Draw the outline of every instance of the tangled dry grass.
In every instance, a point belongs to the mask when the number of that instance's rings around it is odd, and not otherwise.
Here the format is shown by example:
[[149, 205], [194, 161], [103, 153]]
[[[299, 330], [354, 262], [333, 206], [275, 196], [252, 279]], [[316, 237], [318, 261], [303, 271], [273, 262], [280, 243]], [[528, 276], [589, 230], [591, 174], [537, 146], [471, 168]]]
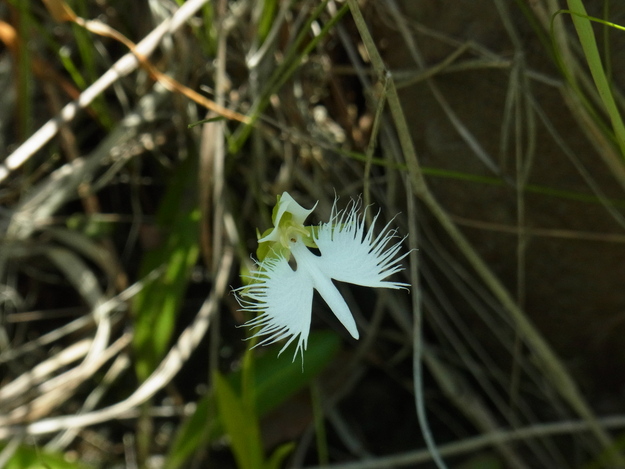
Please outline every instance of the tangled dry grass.
[[[412, 467], [623, 467], [624, 320], [624, 149], [618, 114], [622, 107], [623, 32], [594, 23], [610, 90], [603, 94], [590, 58], [588, 24], [575, 24], [556, 0], [510, 3], [502, 0], [422, 1], [203, 0], [130, 2], [8, 1], [0, 4], [0, 81], [0, 147], [5, 158], [0, 168], [0, 467], [333, 467], [337, 468]], [[411, 253], [400, 278], [412, 284], [411, 294], [341, 287], [362, 332], [358, 343], [350, 339], [321, 301], [315, 303], [314, 330], [303, 370], [271, 349], [250, 350], [231, 288], [240, 286], [240, 273], [251, 269], [257, 231], [270, 227], [275, 196], [286, 189], [306, 208], [319, 201], [317, 212], [328, 214], [336, 193], [344, 202], [360, 196], [395, 222]], [[588, 14], [623, 25], [623, 6], [587, 1]]]

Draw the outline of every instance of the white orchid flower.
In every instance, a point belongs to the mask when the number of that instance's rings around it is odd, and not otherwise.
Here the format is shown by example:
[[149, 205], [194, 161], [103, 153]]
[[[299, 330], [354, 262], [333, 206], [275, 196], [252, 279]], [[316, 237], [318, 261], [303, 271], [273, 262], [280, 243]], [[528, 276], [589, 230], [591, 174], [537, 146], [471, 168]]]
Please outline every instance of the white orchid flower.
[[[404, 269], [399, 262], [409, 253], [398, 256], [401, 246], [401, 241], [393, 243], [396, 231], [390, 228], [390, 221], [376, 237], [373, 230], [379, 214], [375, 216], [370, 227], [365, 229], [365, 213], [359, 214], [359, 203], [353, 201], [343, 210], [337, 210], [337, 198], [334, 202], [329, 222], [315, 227], [304, 226], [304, 221], [314, 209], [306, 210], [301, 206], [286, 191], [279, 198], [273, 213], [274, 228], [269, 230], [259, 240], [257, 270], [247, 277], [251, 284], [235, 290], [242, 311], [257, 313], [256, 317], [243, 325], [259, 329], [253, 336], [265, 337], [256, 345], [264, 345], [288, 338], [279, 355], [297, 338], [297, 345], [293, 359], [306, 349], [311, 321], [313, 290], [317, 291], [343, 325], [355, 339], [359, 339], [359, 332], [350, 309], [332, 280], [370, 287], [399, 289], [408, 287], [408, 284], [389, 281], [384, 279]], [[309, 247], [317, 247], [321, 255], [310, 252]], [[295, 263], [295, 269], [289, 263], [291, 255]]]

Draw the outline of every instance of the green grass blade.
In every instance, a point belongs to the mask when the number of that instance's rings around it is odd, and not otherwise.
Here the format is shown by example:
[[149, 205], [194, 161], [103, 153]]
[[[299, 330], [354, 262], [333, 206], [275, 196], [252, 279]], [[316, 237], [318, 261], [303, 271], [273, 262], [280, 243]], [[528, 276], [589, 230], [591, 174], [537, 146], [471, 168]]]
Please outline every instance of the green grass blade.
[[596, 87], [606, 110], [610, 118], [613, 130], [622, 155], [625, 159], [625, 126], [617, 106], [607, 77], [602, 62], [594, 33], [591, 24], [591, 18], [589, 17], [581, 0], [567, 0], [572, 18]]
[[[93, 466], [88, 466], [78, 461], [72, 462], [65, 459], [64, 455], [60, 453], [50, 452], [28, 445], [20, 445], [13, 454], [3, 466], [3, 469], [88, 469]], [[0, 444], [0, 452], [7, 446], [4, 444]]]
[[199, 401], [193, 414], [184, 422], [179, 426], [177, 434], [170, 448], [166, 464], [163, 466], [167, 469], [177, 469], [185, 466], [189, 458], [200, 448], [204, 447], [218, 435], [221, 431], [221, 425], [216, 418], [217, 412], [214, 393], [211, 390]]
[[256, 469], [263, 467], [263, 452], [258, 420], [255, 414], [240, 396], [237, 396], [233, 388], [223, 375], [217, 372], [213, 376], [214, 387], [217, 405], [221, 421], [230, 439], [232, 449], [239, 469]]
[[[255, 395], [256, 399], [255, 405], [257, 414], [260, 418], [277, 407], [306, 386], [335, 358], [340, 346], [340, 338], [334, 333], [326, 331], [311, 332], [303, 370], [299, 361], [292, 362], [292, 357], [284, 354], [276, 358], [280, 345], [269, 346], [263, 355], [255, 359], [254, 368]], [[165, 468], [174, 469], [185, 467], [186, 462], [197, 449], [206, 445], [223, 434], [223, 427], [217, 414], [215, 396], [213, 392], [209, 392], [200, 400], [194, 413], [181, 427], [170, 449]], [[242, 381], [242, 370], [225, 377], [234, 389], [241, 389]], [[269, 459], [270, 465], [274, 456]]]
[[59, 59], [63, 66], [79, 89], [83, 90], [88, 87], [87, 82], [74, 62], [71, 57], [70, 52], [68, 48], [60, 48], [58, 54]]
[[294, 450], [295, 446], [294, 442], [290, 442], [278, 446], [264, 465], [265, 469], [279, 469], [284, 467], [283, 460]]
[[265, 40], [267, 37], [274, 21], [275, 21], [275, 12], [277, 8], [277, 0], [265, 0], [262, 5], [262, 12], [258, 26], [258, 35], [261, 42]]
[[175, 323], [176, 316], [185, 294], [192, 268], [197, 261], [199, 249], [198, 225], [200, 216], [195, 195], [194, 182], [196, 177], [195, 162], [190, 160], [178, 167], [160, 206], [157, 218], [157, 224], [166, 235], [164, 243], [159, 249], [146, 253], [141, 268], [141, 278], [164, 265], [166, 269], [160, 278], [146, 286], [136, 297], [133, 307], [135, 314], [135, 324], [134, 347], [136, 354], [136, 372], [141, 382], [147, 378], [163, 357], [169, 346]]

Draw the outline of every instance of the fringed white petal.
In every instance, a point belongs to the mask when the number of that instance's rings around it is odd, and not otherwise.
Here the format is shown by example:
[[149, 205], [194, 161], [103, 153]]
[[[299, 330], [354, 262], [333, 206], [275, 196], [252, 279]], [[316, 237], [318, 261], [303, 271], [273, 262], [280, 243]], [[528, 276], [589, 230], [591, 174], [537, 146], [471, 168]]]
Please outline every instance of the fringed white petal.
[[237, 299], [243, 310], [258, 314], [257, 317], [245, 323], [247, 327], [260, 328], [253, 336], [266, 336], [256, 345], [266, 345], [287, 338], [288, 340], [279, 353], [282, 353], [296, 338], [298, 341], [293, 360], [299, 351], [302, 355], [307, 346], [307, 341], [310, 329], [313, 292], [313, 279], [306, 269], [300, 269], [293, 271], [288, 262], [283, 256], [278, 258], [267, 258], [263, 263], [259, 264], [259, 269], [250, 275], [251, 285], [234, 290], [238, 293]]
[[383, 280], [402, 270], [401, 260], [408, 254], [397, 256], [401, 248], [401, 241], [393, 243], [396, 238], [395, 231], [390, 229], [390, 222], [383, 228], [376, 238], [374, 230], [379, 214], [375, 216], [369, 230], [365, 229], [365, 217], [366, 209], [359, 215], [358, 204], [352, 201], [347, 208], [338, 212], [335, 201], [329, 222], [321, 224], [314, 238], [315, 242], [320, 250], [322, 261], [319, 265], [323, 273], [336, 280], [363, 286], [391, 288], [395, 289], [407, 287], [408, 284]]

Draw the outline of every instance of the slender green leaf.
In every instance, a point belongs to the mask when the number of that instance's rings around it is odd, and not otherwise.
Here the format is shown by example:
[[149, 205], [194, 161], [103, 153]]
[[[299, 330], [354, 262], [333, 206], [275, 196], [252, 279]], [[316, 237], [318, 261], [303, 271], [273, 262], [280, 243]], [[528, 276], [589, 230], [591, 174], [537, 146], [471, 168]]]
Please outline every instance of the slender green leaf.
[[[21, 445], [15, 451], [11, 457], [3, 467], [3, 469], [87, 469], [90, 467], [78, 461], [74, 462], [66, 460], [63, 454], [54, 452], [49, 452], [39, 448], [27, 445]], [[4, 449], [6, 445], [0, 443], [0, 451]]]
[[295, 444], [291, 442], [280, 445], [274, 452], [273, 452], [271, 456], [266, 462], [264, 466], [267, 469], [279, 469], [283, 466], [283, 462], [286, 457], [292, 452], [295, 447]]
[[190, 159], [177, 169], [160, 206], [157, 218], [157, 225], [165, 236], [164, 243], [160, 248], [146, 253], [141, 266], [141, 278], [164, 265], [165, 271], [161, 277], [147, 285], [137, 296], [134, 303], [135, 321], [134, 347], [136, 354], [136, 371], [140, 380], [145, 380], [161, 360], [169, 346], [175, 323], [176, 316], [185, 294], [191, 271], [197, 260], [199, 252], [198, 224], [200, 215], [195, 194], [196, 164]]
[[[306, 386], [335, 358], [340, 346], [340, 339], [335, 333], [327, 331], [311, 332], [303, 370], [300, 362], [293, 362], [291, 357], [284, 354], [275, 358], [282, 345], [268, 346], [264, 353], [255, 360], [254, 378], [257, 416], [261, 417], [277, 407]], [[200, 400], [194, 413], [181, 427], [171, 447], [166, 465], [166, 469], [177, 469], [183, 467], [193, 453], [213, 440], [223, 435], [223, 427], [217, 414], [214, 392], [210, 391]], [[234, 389], [241, 389], [242, 370], [226, 376], [227, 380]]]
[[567, 0], [575, 27], [578, 35], [596, 87], [606, 110], [610, 118], [617, 142], [621, 150], [621, 154], [625, 157], [625, 126], [617, 106], [607, 77], [605, 73], [595, 36], [591, 24], [591, 18], [589, 17], [581, 0]]
[[174, 441], [171, 446], [165, 467], [167, 469], [177, 469], [185, 466], [187, 461], [198, 449], [207, 445], [208, 443], [221, 434], [221, 425], [217, 418], [217, 411], [215, 403], [215, 397], [212, 389], [199, 401], [193, 414], [184, 422], [180, 426]]
[[265, 0], [262, 4], [262, 12], [259, 23], [258, 28], [258, 32], [259, 38], [261, 42], [266, 39], [272, 26], [275, 21], [275, 13], [277, 5], [276, 0]]
[[257, 417], [241, 397], [237, 396], [231, 385], [220, 373], [216, 372], [213, 377], [217, 405], [222, 422], [231, 442], [231, 447], [238, 465], [239, 469], [257, 469], [263, 467], [263, 449]]

